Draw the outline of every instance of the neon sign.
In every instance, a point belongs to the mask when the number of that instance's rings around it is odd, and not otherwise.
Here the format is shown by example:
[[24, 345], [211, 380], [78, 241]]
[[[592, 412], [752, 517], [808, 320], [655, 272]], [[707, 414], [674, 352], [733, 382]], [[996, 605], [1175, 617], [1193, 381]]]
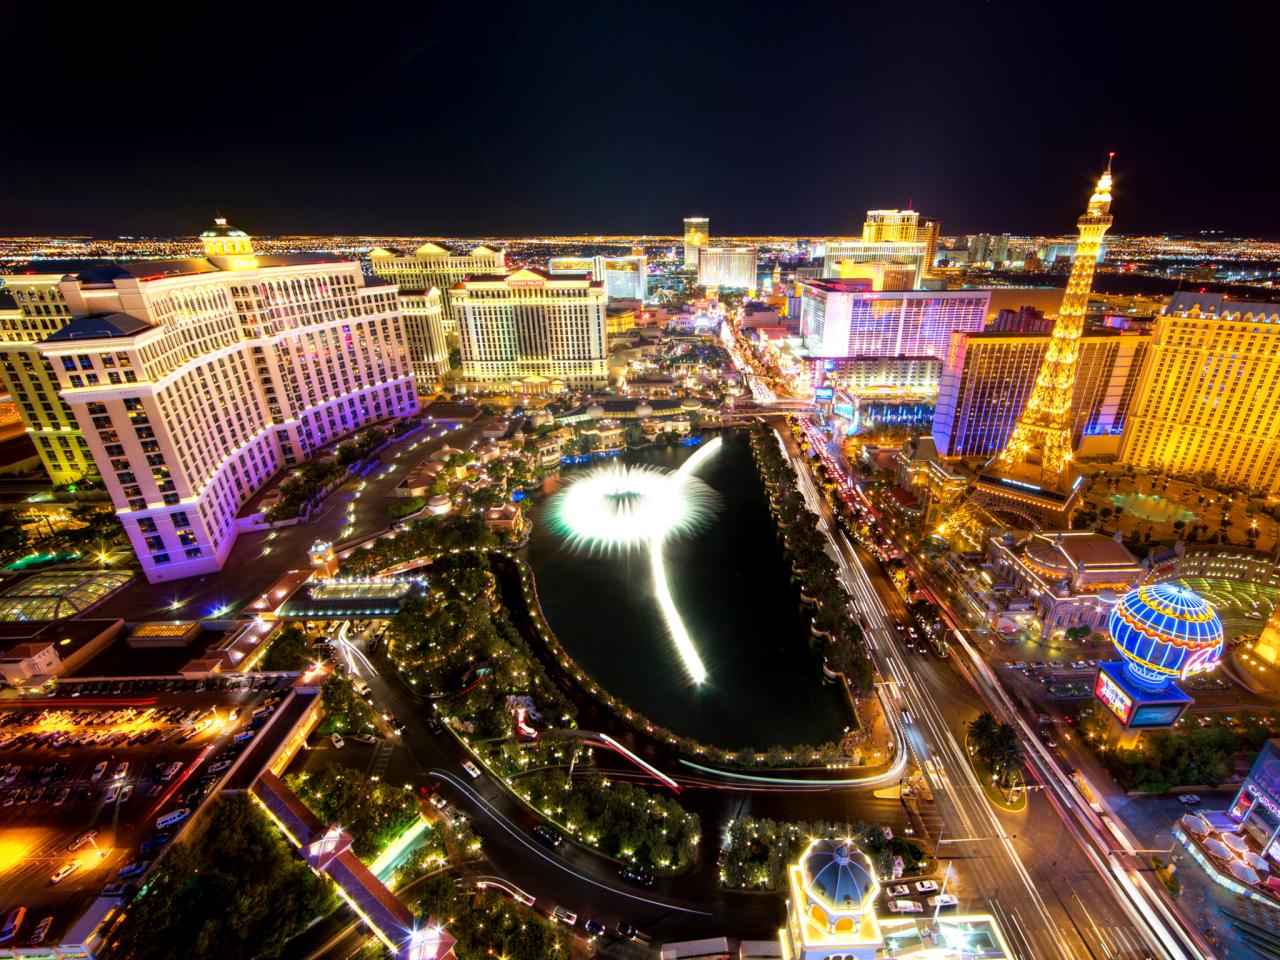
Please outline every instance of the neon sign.
[[1103, 672], [1099, 672], [1094, 694], [1122, 723], [1128, 724], [1133, 711], [1133, 699], [1117, 684]]
[[1218, 665], [1221, 654], [1221, 645], [1215, 645], [1194, 650], [1186, 657], [1179, 677], [1184, 680], [1193, 675], [1211, 671]]

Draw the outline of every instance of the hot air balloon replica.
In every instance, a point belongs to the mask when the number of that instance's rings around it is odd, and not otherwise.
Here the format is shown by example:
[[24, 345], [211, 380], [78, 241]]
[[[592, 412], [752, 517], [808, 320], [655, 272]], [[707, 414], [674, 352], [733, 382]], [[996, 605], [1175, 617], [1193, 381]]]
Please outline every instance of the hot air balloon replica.
[[1126, 731], [1170, 727], [1194, 701], [1177, 683], [1195, 674], [1211, 671], [1220, 663], [1224, 648], [1224, 626], [1214, 608], [1196, 593], [1173, 583], [1160, 583], [1133, 588], [1119, 600], [1107, 618], [1111, 641], [1122, 659], [1100, 663], [1094, 693]]

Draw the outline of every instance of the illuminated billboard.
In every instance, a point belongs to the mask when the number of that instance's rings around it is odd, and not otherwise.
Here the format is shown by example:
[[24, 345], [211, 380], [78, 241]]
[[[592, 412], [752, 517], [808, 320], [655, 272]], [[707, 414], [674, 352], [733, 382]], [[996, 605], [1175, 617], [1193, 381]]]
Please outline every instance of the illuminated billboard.
[[548, 266], [550, 271], [556, 273], [568, 272], [573, 273], [592, 273], [594, 264], [591, 258], [557, 257], [549, 259]]
[[607, 271], [632, 272], [636, 272], [638, 268], [636, 261], [632, 260], [604, 260], [604, 266]]
[[834, 394], [834, 388], [828, 386], [826, 387], [820, 387], [815, 390], [815, 401], [819, 403], [832, 402]]
[[1132, 714], [1132, 718], [1129, 724], [1130, 728], [1149, 727], [1167, 727], [1175, 723], [1185, 708], [1185, 704], [1176, 703], [1172, 704], [1152, 704], [1139, 706]]
[[1094, 694], [1123, 724], [1128, 725], [1133, 713], [1133, 698], [1105, 673], [1100, 670], [1095, 687]]

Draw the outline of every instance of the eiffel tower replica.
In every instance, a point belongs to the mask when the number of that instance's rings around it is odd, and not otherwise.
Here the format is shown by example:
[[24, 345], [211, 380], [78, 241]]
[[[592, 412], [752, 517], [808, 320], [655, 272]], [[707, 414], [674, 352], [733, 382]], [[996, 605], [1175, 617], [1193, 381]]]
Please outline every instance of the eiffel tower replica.
[[1074, 411], [1072, 405], [1079, 363], [1080, 345], [1100, 244], [1111, 223], [1111, 155], [1083, 214], [1078, 221], [1079, 237], [1061, 307], [1034, 386], [1003, 450], [984, 467], [972, 491], [990, 510], [1022, 515], [1037, 521], [1065, 525], [1083, 477], [1074, 475], [1072, 468]]

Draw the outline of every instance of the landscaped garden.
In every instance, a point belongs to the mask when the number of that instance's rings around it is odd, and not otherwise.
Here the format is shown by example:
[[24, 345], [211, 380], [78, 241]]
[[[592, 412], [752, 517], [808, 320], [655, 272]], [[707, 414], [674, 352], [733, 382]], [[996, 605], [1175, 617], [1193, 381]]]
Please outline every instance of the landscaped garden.
[[932, 864], [920, 845], [912, 840], [895, 836], [883, 828], [860, 823], [856, 824], [821, 821], [815, 822], [791, 822], [743, 817], [731, 822], [727, 830], [720, 858], [720, 884], [728, 889], [774, 891], [785, 890], [787, 867], [796, 862], [812, 840], [836, 837], [854, 837], [881, 878], [891, 877], [894, 857], [902, 857], [904, 877], [929, 872]]

